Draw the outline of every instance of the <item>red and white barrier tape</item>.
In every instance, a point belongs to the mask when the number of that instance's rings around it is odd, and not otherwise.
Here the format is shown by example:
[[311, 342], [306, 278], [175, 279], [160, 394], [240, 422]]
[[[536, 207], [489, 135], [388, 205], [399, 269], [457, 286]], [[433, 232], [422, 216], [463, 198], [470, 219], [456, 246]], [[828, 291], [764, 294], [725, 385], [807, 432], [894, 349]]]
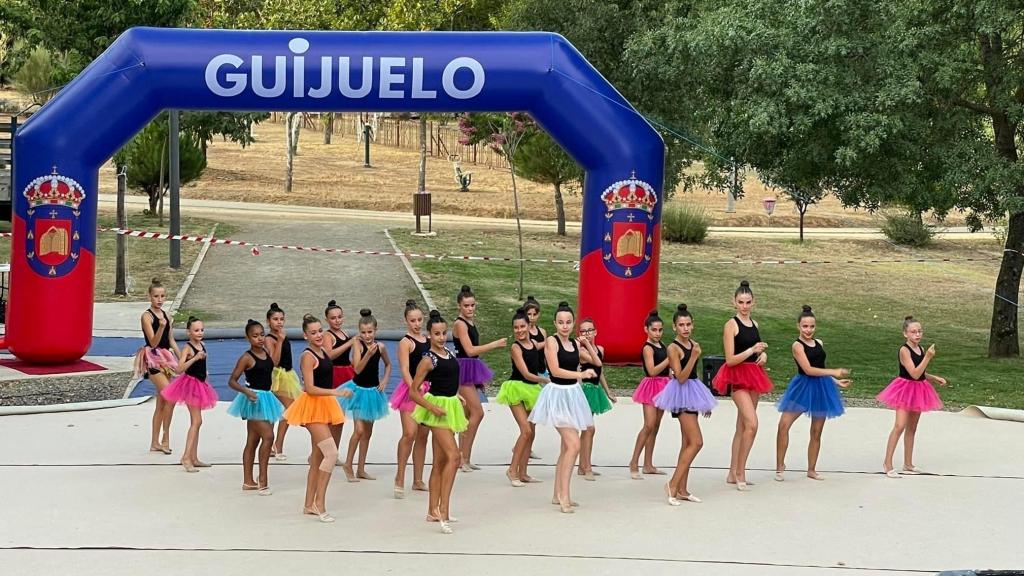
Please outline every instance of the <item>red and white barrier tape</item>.
[[[522, 259], [510, 257], [459, 255], [438, 255], [422, 253], [381, 251], [271, 244], [217, 238], [208, 236], [176, 235], [138, 230], [111, 228], [97, 228], [102, 232], [111, 232], [129, 237], [149, 239], [174, 240], [232, 246], [241, 246], [250, 247], [253, 255], [259, 255], [262, 248], [354, 255], [391, 256], [443, 260], [479, 261], [486, 262], [521, 262], [578, 265], [579, 261], [575, 260], [547, 258], [528, 258]], [[662, 261], [664, 265], [806, 265], [853, 264], [918, 263], [988, 262], [1000, 260], [1001, 256], [994, 255], [985, 257], [947, 258], [868, 259], [861, 260], [855, 259], [814, 260], [792, 259], [725, 260]], [[0, 233], [0, 237], [10, 237], [12, 233]]]

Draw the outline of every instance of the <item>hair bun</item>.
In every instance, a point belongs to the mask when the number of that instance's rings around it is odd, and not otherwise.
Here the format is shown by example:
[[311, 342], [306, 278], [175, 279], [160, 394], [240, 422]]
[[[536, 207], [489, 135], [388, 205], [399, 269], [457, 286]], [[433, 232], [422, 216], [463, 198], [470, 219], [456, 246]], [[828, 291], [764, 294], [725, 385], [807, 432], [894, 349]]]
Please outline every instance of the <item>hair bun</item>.
[[303, 323], [319, 322], [319, 321], [316, 317], [308, 313], [303, 316]]
[[659, 315], [658, 311], [657, 309], [653, 309], [649, 312], [648, 317], [658, 317]]
[[472, 291], [471, 287], [469, 285], [465, 284], [461, 286], [461, 288], [460, 292], [467, 293]]
[[359, 311], [361, 317], [368, 317], [372, 315], [372, 310], [368, 308], [364, 308]]
[[437, 310], [431, 310], [429, 313], [429, 318], [436, 319], [440, 319], [441, 317], [441, 313]]
[[187, 323], [191, 323], [191, 322], [199, 320], [199, 318], [195, 316], [191, 315], [187, 318]]
[[154, 285], [159, 285], [161, 284], [161, 280], [157, 277], [153, 277], [150, 282]]
[[750, 284], [749, 281], [745, 280], [742, 280], [740, 283], [740, 287], [742, 287], [749, 288]]
[[530, 301], [536, 302], [536, 300], [534, 296], [532, 295], [527, 295], [526, 300], [527, 301], [529, 302]]
[[327, 305], [329, 308], [337, 306], [337, 304], [336, 300], [332, 299], [327, 304]]
[[413, 307], [417, 306], [416, 302], [412, 299], [408, 299], [406, 302], [406, 307]]
[[274, 302], [270, 304], [270, 310], [281, 310], [281, 309], [277, 303], [275, 302]]
[[688, 308], [686, 303], [681, 303], [676, 306], [677, 311], [682, 312], [686, 312]]
[[904, 321], [909, 321], [914, 320], [914, 317], [912, 315], [908, 315], [904, 317]]
[[570, 307], [568, 302], [566, 301], [560, 301], [558, 305], [559, 308], [568, 308]]
[[809, 305], [804, 304], [802, 307], [802, 309], [804, 313], [808, 313], [812, 312], [812, 307]]

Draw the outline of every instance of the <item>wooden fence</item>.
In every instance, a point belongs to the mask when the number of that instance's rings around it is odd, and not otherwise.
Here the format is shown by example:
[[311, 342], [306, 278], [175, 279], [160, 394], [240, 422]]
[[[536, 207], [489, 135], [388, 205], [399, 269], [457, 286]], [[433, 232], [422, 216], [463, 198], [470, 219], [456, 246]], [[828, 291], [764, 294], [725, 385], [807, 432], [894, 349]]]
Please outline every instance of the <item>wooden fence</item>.
[[[463, 164], [470, 164], [486, 166], [493, 169], [510, 169], [506, 159], [488, 146], [459, 144], [461, 133], [456, 124], [427, 121], [428, 138], [427, 151], [429, 156], [459, 161]], [[401, 120], [393, 118], [378, 118], [373, 144], [417, 151], [419, 150], [419, 120]], [[362, 130], [359, 114], [335, 114], [332, 135], [355, 139]], [[304, 127], [322, 132], [324, 125], [323, 115], [308, 112], [304, 117]], [[275, 113], [272, 120], [283, 122], [283, 114]]]

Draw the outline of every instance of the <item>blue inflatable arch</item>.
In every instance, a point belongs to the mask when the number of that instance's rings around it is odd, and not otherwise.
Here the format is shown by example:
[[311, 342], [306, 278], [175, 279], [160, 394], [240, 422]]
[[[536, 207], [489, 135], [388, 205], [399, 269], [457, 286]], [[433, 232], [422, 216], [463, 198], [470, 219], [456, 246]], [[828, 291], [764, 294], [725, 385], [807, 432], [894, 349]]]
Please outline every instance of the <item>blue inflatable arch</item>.
[[[636, 361], [643, 339], [642, 321], [656, 304], [664, 150], [662, 139], [614, 88], [561, 36], [548, 33], [441, 33], [246, 31], [135, 28], [126, 32], [63, 91], [22, 126], [16, 137], [12, 274], [6, 345], [20, 359], [37, 363], [63, 363], [81, 358], [91, 343], [98, 168], [162, 109], [323, 111], [528, 112], [586, 170], [578, 314], [594, 317], [611, 361]], [[543, 273], [561, 274], [567, 271], [552, 267]]]

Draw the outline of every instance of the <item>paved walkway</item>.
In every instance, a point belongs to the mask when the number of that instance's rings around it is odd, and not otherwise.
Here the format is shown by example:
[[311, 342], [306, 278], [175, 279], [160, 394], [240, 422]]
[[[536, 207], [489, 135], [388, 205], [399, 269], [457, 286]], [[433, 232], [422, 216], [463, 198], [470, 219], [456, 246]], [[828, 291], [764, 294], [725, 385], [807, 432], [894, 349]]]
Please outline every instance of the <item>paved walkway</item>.
[[[390, 225], [412, 226], [415, 222], [415, 217], [407, 213], [247, 202], [194, 199], [181, 199], [181, 209], [202, 212], [272, 215], [279, 217], [314, 217], [378, 222]], [[513, 229], [517, 226], [515, 220], [447, 214], [434, 214], [433, 221], [435, 226], [455, 225], [479, 227], [496, 227]], [[796, 237], [799, 233], [798, 228], [769, 227], [734, 227], [710, 226], [710, 235], [749, 237], [772, 236]], [[884, 238], [877, 228], [845, 228], [805, 228], [805, 238]], [[963, 239], [992, 238], [987, 234], [971, 233], [966, 227], [950, 227], [939, 231], [938, 236], [947, 239]], [[556, 222], [541, 220], [522, 220], [522, 225], [526, 228], [552, 231], [556, 230]], [[112, 209], [116, 203], [116, 195], [100, 194], [99, 199], [101, 207]], [[131, 206], [148, 207], [147, 200], [140, 196], [127, 196], [126, 203]], [[566, 222], [567, 230], [576, 231], [580, 229], [580, 222]], [[427, 226], [424, 218], [423, 227]]]
[[[197, 275], [179, 308], [183, 310], [196, 310], [207, 316], [206, 325], [213, 327], [243, 327], [249, 317], [263, 322], [270, 303], [277, 302], [286, 312], [288, 327], [300, 326], [303, 314], [309, 313], [322, 318], [328, 300], [335, 299], [345, 310], [345, 329], [351, 334], [355, 331], [360, 308], [371, 307], [381, 329], [405, 329], [403, 317], [405, 301], [410, 298], [421, 300], [419, 293], [399, 259], [276, 250], [265, 250], [257, 257], [242, 248], [208, 251]], [[250, 212], [238, 222], [242, 229], [234, 239], [286, 244], [343, 246], [370, 250], [392, 250], [380, 224], [364, 222], [343, 222], [309, 218], [281, 218], [274, 215]], [[218, 218], [230, 221], [232, 216], [218, 213]]]
[[[664, 503], [661, 476], [633, 482], [624, 467], [641, 418], [640, 407], [625, 400], [599, 419], [594, 461], [603, 475], [595, 482], [573, 481], [573, 495], [582, 504], [575, 515], [562, 515], [549, 503], [558, 439], [550, 428], [539, 428], [536, 450], [542, 457], [531, 469], [545, 483], [512, 489], [503, 474], [516, 429], [506, 409], [489, 403], [474, 457], [484, 470], [458, 476], [452, 510], [461, 520], [453, 536], [441, 536], [436, 525], [424, 523], [425, 494], [410, 491], [405, 501], [391, 498], [391, 478], [399, 426], [394, 414], [376, 425], [369, 457], [377, 481], [348, 484], [338, 470], [328, 495], [329, 508], [340, 520], [327, 526], [300, 514], [309, 436], [296, 429], [287, 438], [288, 463], [273, 463], [270, 478], [276, 493], [267, 499], [239, 491], [243, 424], [225, 415], [225, 403], [204, 414], [200, 454], [215, 467], [187, 475], [176, 465], [188, 422], [182, 408], [175, 413], [172, 457], [146, 452], [152, 404], [99, 411], [0, 418], [0, 493], [6, 494], [0, 526], [0, 565], [5, 575], [53, 573], [96, 574], [215, 573], [229, 575], [361, 570], [371, 573], [436, 574], [680, 574], [799, 576], [813, 574], [919, 574], [957, 568], [1019, 569], [1022, 565], [1018, 529], [1024, 513], [1021, 424], [975, 419], [945, 412], [924, 416], [917, 443], [917, 464], [942, 475], [889, 479], [877, 473], [892, 415], [890, 411], [856, 408], [827, 426], [820, 470], [828, 480], [816, 483], [799, 474], [807, 438], [806, 420], [793, 429], [790, 461], [793, 470], [782, 484], [772, 481], [776, 413], [766, 404], [759, 409], [763, 425], [751, 456], [753, 491], [741, 494], [723, 483], [736, 411], [723, 404], [710, 420], [702, 420], [705, 444], [691, 475], [691, 489], [705, 501], [673, 508]], [[676, 423], [668, 421], [659, 438], [655, 463], [670, 471], [679, 444]]]

